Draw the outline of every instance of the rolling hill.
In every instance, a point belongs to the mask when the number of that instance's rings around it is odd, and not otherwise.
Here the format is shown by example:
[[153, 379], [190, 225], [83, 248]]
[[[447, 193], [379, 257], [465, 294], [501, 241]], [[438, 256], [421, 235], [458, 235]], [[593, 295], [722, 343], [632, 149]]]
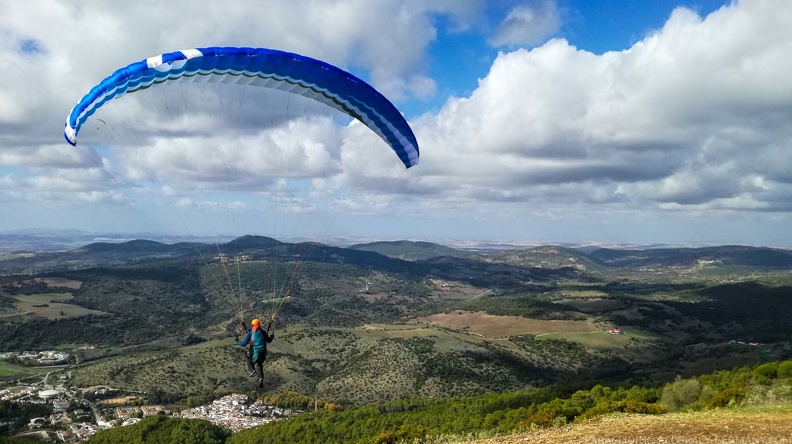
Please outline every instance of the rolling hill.
[[583, 271], [590, 271], [599, 270], [606, 267], [610, 267], [611, 265], [595, 256], [589, 255], [577, 250], [569, 248], [554, 246], [541, 246], [536, 248], [502, 251], [481, 256], [484, 261], [501, 263], [524, 267], [539, 267], [551, 269], [570, 267]]
[[[0, 307], [8, 317], [0, 321], [0, 341], [10, 350], [95, 345], [96, 352], [83, 357], [97, 359], [93, 377], [81, 372], [86, 381], [110, 380], [123, 387], [145, 389], [146, 381], [180, 378], [172, 387], [178, 392], [224, 387], [238, 389], [248, 382], [237, 374], [238, 357], [230, 344], [209, 346], [231, 336], [241, 317], [264, 316], [288, 293], [276, 326], [279, 331], [288, 326], [289, 335], [281, 336], [268, 364], [274, 379], [271, 389], [295, 389], [365, 403], [378, 393], [391, 400], [403, 396], [453, 396], [516, 388], [594, 374], [614, 378], [636, 377], [662, 380], [677, 371], [694, 372], [789, 355], [790, 283], [789, 272], [749, 267], [744, 273], [700, 279], [696, 272], [663, 272], [633, 270], [615, 278], [602, 270], [619, 270], [620, 256], [613, 252], [613, 264], [572, 249], [551, 246], [466, 256], [443, 255], [408, 261], [370, 251], [311, 243], [291, 244], [260, 236], [245, 236], [219, 246], [229, 256], [226, 262], [212, 259], [219, 247], [209, 244], [167, 244], [142, 240], [120, 243], [96, 243], [68, 252], [23, 258], [28, 266], [54, 270], [37, 278], [6, 276], [0, 279]], [[185, 335], [206, 339], [197, 349], [182, 348]], [[763, 249], [742, 249], [736, 260], [749, 261]], [[48, 279], [79, 283], [69, 289], [43, 283]], [[56, 303], [82, 309], [86, 313], [52, 310]], [[628, 334], [614, 337], [606, 332], [618, 325]], [[487, 333], [479, 322], [499, 327], [499, 333]], [[773, 342], [760, 348], [731, 342]], [[196, 379], [181, 379], [191, 368]], [[418, 249], [440, 251], [428, 243]], [[675, 260], [691, 255], [682, 249]], [[244, 260], [231, 261], [236, 254], [247, 256]], [[195, 251], [206, 247], [203, 260]], [[367, 328], [375, 323], [391, 327]], [[128, 356], [115, 356], [128, 349]]]
[[347, 248], [351, 249], [376, 252], [385, 256], [411, 261], [428, 259], [441, 256], [460, 257], [470, 255], [471, 253], [434, 243], [409, 241], [405, 241], [376, 242], [352, 245]]
[[792, 251], [772, 248], [744, 246], [718, 246], [716, 247], [688, 248], [663, 248], [636, 250], [598, 249], [591, 252], [590, 256], [611, 266], [620, 267], [684, 266], [707, 265], [716, 265], [750, 267], [768, 267], [787, 268], [792, 267]]

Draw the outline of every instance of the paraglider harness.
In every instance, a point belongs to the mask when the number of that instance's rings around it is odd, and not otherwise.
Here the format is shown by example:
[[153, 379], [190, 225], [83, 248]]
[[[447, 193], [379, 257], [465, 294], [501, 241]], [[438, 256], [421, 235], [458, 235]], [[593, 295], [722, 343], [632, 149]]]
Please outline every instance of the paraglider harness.
[[[247, 325], [244, 321], [240, 321], [246, 334], [251, 333], [250, 339], [246, 353], [246, 356], [252, 363], [256, 354], [255, 341], [252, 333], [247, 327]], [[267, 340], [269, 336], [269, 331], [272, 325], [273, 321], [271, 318], [268, 325], [266, 330], [261, 329], [261, 326], [258, 327], [264, 337], [265, 342], [264, 348], [258, 350], [258, 354], [262, 357], [262, 361], [266, 358], [267, 350], [266, 346]]]

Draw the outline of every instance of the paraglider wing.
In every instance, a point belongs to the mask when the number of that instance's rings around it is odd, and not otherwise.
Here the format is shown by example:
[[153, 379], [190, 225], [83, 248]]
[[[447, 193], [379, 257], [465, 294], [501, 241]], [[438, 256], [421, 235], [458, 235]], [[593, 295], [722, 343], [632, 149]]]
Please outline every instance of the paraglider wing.
[[316, 100], [351, 116], [360, 121], [386, 141], [408, 169], [419, 161], [419, 149], [415, 136], [405, 119], [391, 102], [369, 84], [342, 69], [318, 60], [292, 53], [262, 48], [208, 47], [166, 53], [134, 63], [116, 71], [93, 88], [73, 107], [66, 121], [64, 135], [69, 144], [76, 145], [78, 133], [82, 124], [105, 103], [124, 94], [142, 90], [154, 85], [175, 81], [219, 81], [272, 88], [302, 95]]

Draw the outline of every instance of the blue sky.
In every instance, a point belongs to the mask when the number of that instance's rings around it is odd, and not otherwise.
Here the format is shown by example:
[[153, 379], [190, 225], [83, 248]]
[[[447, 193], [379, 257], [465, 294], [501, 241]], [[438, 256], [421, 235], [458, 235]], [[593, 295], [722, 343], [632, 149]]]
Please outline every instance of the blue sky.
[[[210, 235], [262, 234], [276, 237], [498, 241], [534, 243], [745, 244], [792, 247], [792, 60], [792, 3], [785, 0], [700, 1], [444, 0], [368, 1], [273, 0], [255, 8], [249, 2], [143, 1], [125, 4], [107, 0], [88, 0], [77, 3], [43, 0], [35, 3], [7, 2], [0, 7], [0, 69], [0, 231], [41, 228]], [[94, 85], [119, 67], [160, 53], [203, 46], [254, 46], [281, 49], [325, 60], [366, 79], [396, 105], [410, 122], [421, 148], [421, 164], [406, 171], [378, 138], [364, 127], [317, 104], [280, 93], [201, 85], [151, 88], [110, 102], [83, 129], [76, 149], [62, 142], [63, 121], [70, 108]]]
[[679, 7], [689, 8], [703, 17], [731, 2], [720, 0], [668, 1], [658, 0], [651, 0], [631, 2], [612, 2], [603, 0], [587, 2], [581, 1], [567, 4], [571, 11], [569, 19], [562, 28], [563, 36], [572, 44], [582, 49], [599, 54], [609, 51], [617, 51], [628, 48], [662, 26], [674, 10]]
[[[682, 7], [688, 8], [704, 16], [728, 4], [725, 0], [674, 1], [662, 0], [630, 1], [598, 1], [562, 1], [555, 4], [562, 19], [558, 30], [545, 37], [561, 37], [579, 49], [599, 54], [610, 51], [620, 51], [628, 48], [662, 26], [675, 8]], [[441, 17], [437, 21], [438, 30], [445, 35], [431, 44], [429, 50], [431, 76], [437, 80], [439, 93], [429, 109], [439, 109], [445, 97], [469, 95], [476, 87], [478, 79], [485, 77], [498, 51], [513, 49], [518, 45], [504, 48], [493, 47], [487, 41], [488, 30], [497, 26], [512, 8], [521, 4], [534, 5], [541, 2], [494, 1], [488, 4], [485, 17], [476, 29], [454, 32], [453, 25]], [[406, 104], [406, 108], [414, 113], [423, 113], [426, 109], [425, 104]], [[452, 70], [447, 61], [453, 61]]]

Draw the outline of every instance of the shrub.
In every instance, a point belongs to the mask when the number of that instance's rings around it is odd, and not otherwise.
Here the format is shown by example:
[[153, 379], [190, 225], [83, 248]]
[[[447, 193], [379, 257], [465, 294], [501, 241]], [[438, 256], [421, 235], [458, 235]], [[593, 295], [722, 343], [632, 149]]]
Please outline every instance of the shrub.
[[659, 397], [658, 390], [653, 388], [644, 388], [646, 387], [632, 386], [627, 392], [626, 399], [631, 400], [638, 401], [646, 403], [654, 403], [658, 401]]
[[712, 398], [718, 394], [718, 390], [714, 388], [710, 385], [699, 381], [702, 385], [701, 390], [698, 401], [702, 405], [707, 405]]
[[627, 400], [623, 412], [626, 413], [649, 414], [664, 414], [668, 412], [668, 409], [663, 405], [655, 403], [649, 403], [637, 401]]
[[773, 379], [777, 378], [778, 368], [778, 363], [773, 362], [760, 365], [753, 370], [752, 374], [755, 380], [760, 383], [766, 383]]
[[698, 380], [692, 379], [683, 380], [678, 377], [674, 383], [668, 384], [664, 387], [661, 397], [660, 402], [672, 411], [681, 409], [692, 404], [698, 400], [701, 392], [701, 385]]
[[531, 429], [536, 427], [534, 426], [543, 427], [547, 427], [552, 426], [559, 412], [554, 409], [545, 409], [532, 414], [524, 420], [520, 421], [517, 425], [517, 429]]
[[792, 378], [792, 360], [786, 361], [779, 363], [777, 370], [777, 378]]
[[728, 387], [713, 395], [712, 397], [705, 401], [705, 404], [710, 407], [726, 407], [741, 401], [745, 395], [745, 387]]
[[781, 402], [789, 402], [792, 398], [792, 384], [786, 380], [779, 380], [770, 384], [760, 385], [755, 385], [748, 388], [743, 401], [744, 405], [752, 405], [773, 404]]

